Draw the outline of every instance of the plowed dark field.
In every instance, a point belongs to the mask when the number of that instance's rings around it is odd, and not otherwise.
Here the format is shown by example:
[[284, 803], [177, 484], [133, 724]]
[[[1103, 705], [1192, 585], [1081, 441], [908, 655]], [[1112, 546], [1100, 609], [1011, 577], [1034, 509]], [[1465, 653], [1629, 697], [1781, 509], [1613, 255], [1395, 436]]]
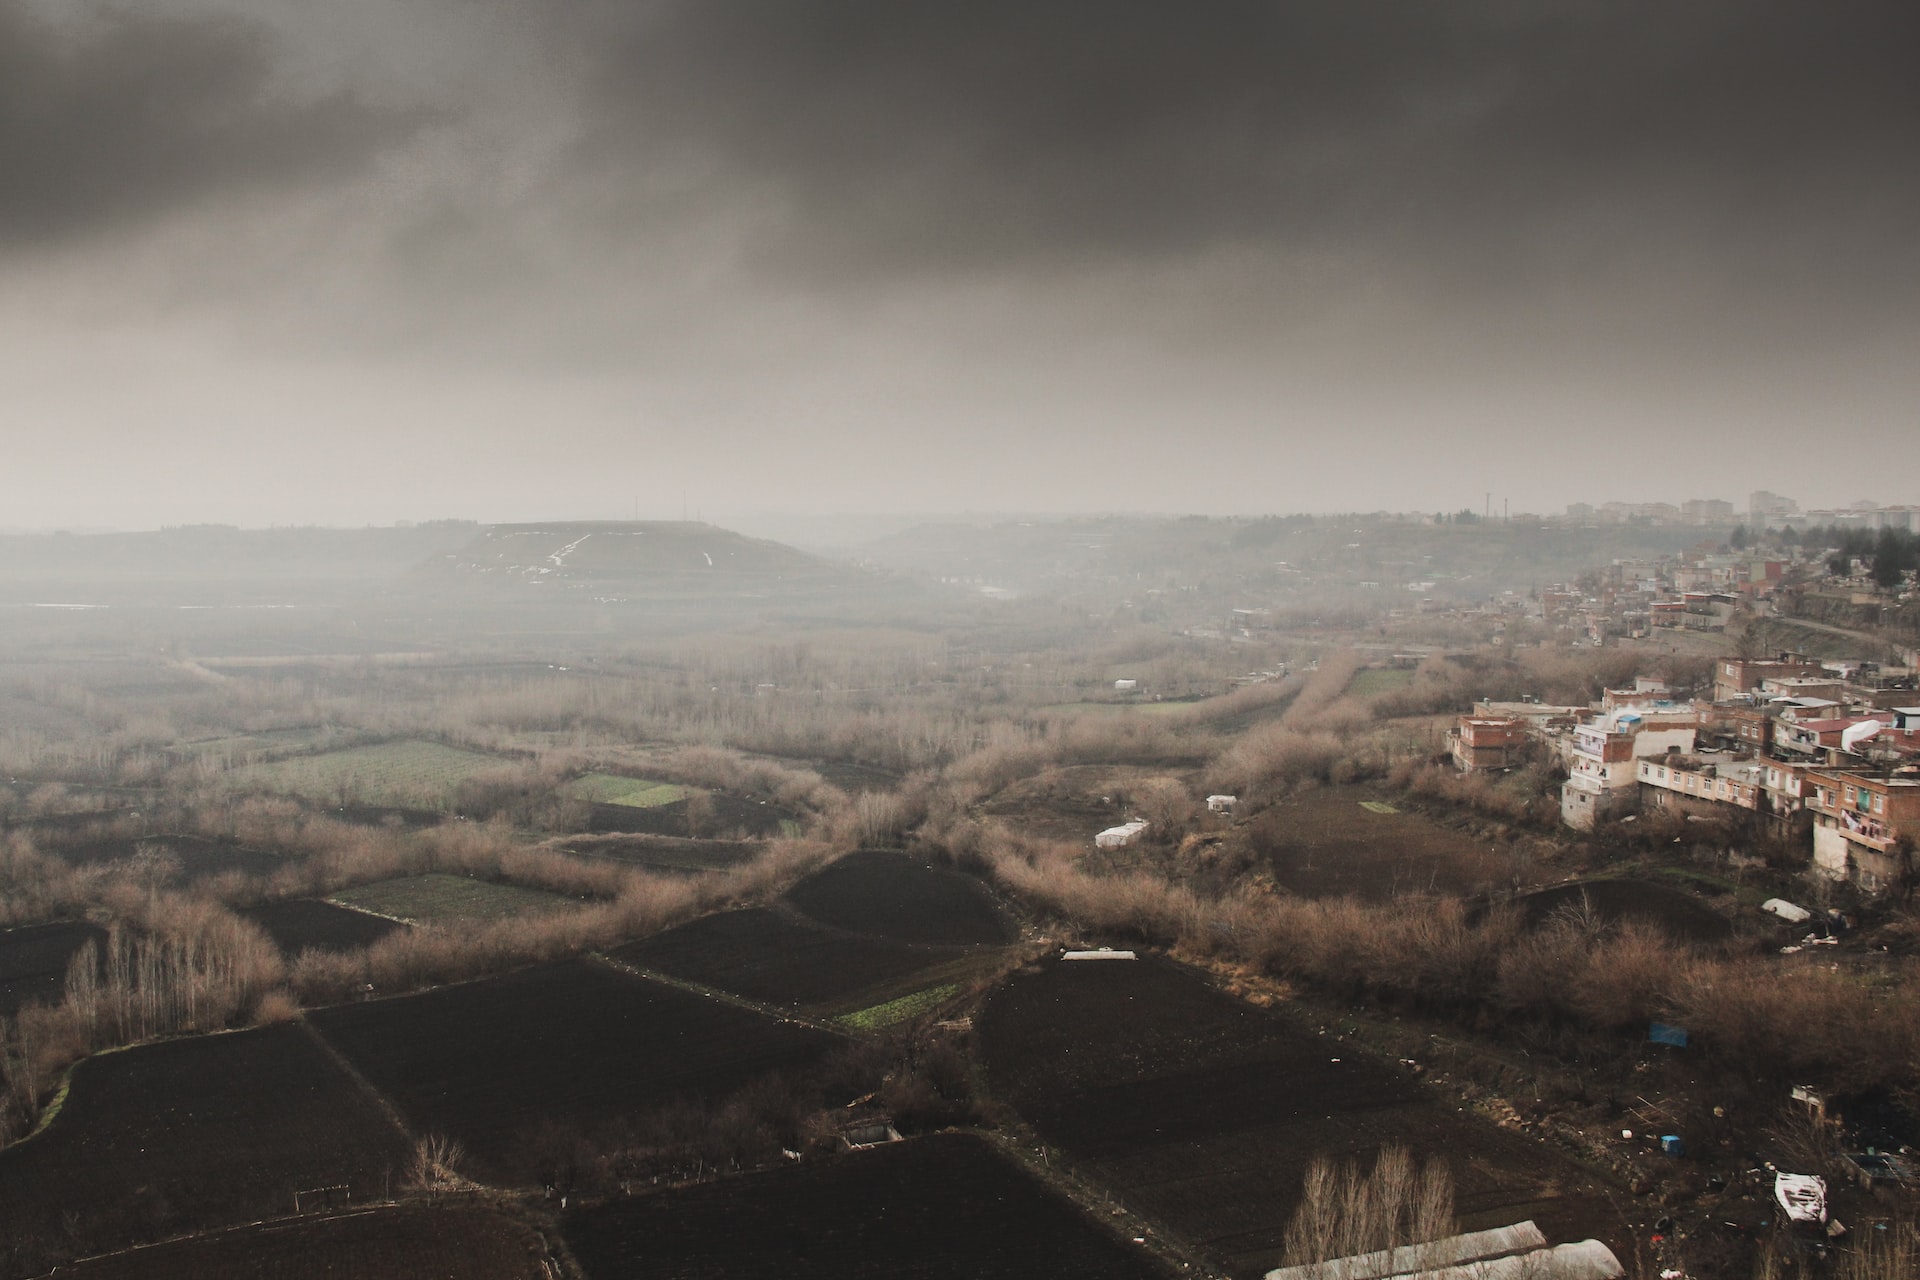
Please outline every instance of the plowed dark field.
[[899, 854], [876, 851], [853, 852], [793, 886], [785, 899], [804, 914], [829, 927], [902, 942], [941, 945], [1004, 945], [1016, 937], [1013, 928], [976, 880], [958, 872], [934, 868]]
[[871, 1004], [928, 984], [956, 968], [977, 967], [978, 949], [921, 946], [828, 930], [765, 908], [716, 914], [619, 948], [611, 954], [626, 963], [768, 1003], [818, 1009]]
[[1303, 1026], [1285, 1014], [1259, 1009], [1222, 994], [1192, 973], [1161, 960], [1053, 963], [1017, 975], [991, 996], [977, 1025], [993, 1092], [1014, 1105], [1044, 1138], [1077, 1158], [1137, 1211], [1176, 1232], [1238, 1275], [1254, 1276], [1275, 1264], [1306, 1166], [1315, 1155], [1367, 1159], [1388, 1142], [1404, 1143], [1420, 1158], [1443, 1155], [1454, 1169], [1460, 1213], [1468, 1227], [1503, 1225], [1531, 1216], [1559, 1240], [1598, 1235], [1620, 1247], [1618, 1226], [1585, 1173], [1528, 1140], [1444, 1105], [1409, 1075]]
[[1533, 925], [1547, 922], [1558, 912], [1590, 913], [1606, 921], [1633, 920], [1658, 926], [1680, 941], [1711, 942], [1726, 938], [1732, 931], [1731, 921], [1686, 892], [1664, 885], [1636, 880], [1596, 880], [1582, 883], [1557, 885], [1520, 896], [1513, 902]]
[[363, 948], [404, 927], [395, 921], [315, 900], [303, 899], [275, 902], [247, 909], [239, 913], [258, 923], [289, 958], [307, 950], [339, 953]]
[[1380, 813], [1363, 806], [1362, 802], [1400, 804], [1393, 794], [1362, 786], [1333, 786], [1302, 792], [1265, 811], [1248, 826], [1251, 850], [1269, 866], [1278, 884], [1304, 897], [1354, 896], [1374, 902], [1417, 891], [1470, 895], [1498, 885], [1510, 885], [1515, 875], [1533, 879], [1540, 874], [1530, 861], [1413, 812]]
[[48, 851], [71, 865], [89, 865], [128, 860], [147, 850], [170, 861], [178, 867], [173, 879], [188, 883], [233, 871], [266, 876], [285, 866], [288, 860], [280, 855], [227, 842], [186, 835], [165, 835], [146, 838], [105, 838], [53, 846]]
[[295, 1191], [346, 1184], [356, 1198], [378, 1197], [402, 1176], [410, 1146], [379, 1105], [298, 1025], [166, 1042], [94, 1057], [78, 1064], [64, 1109], [42, 1134], [0, 1152], [0, 1223], [17, 1273], [32, 1273], [33, 1263], [53, 1260], [52, 1249], [86, 1252], [293, 1211]]
[[60, 1268], [59, 1275], [84, 1280], [395, 1280], [402, 1277], [446, 1277], [458, 1280], [542, 1280], [550, 1274], [542, 1265], [545, 1252], [536, 1234], [518, 1223], [481, 1209], [463, 1205], [442, 1207], [408, 1206], [374, 1208], [338, 1216], [297, 1218], [153, 1246]]
[[703, 840], [660, 835], [606, 835], [580, 838], [564, 842], [567, 851], [580, 856], [602, 858], [656, 871], [687, 874], [723, 869], [748, 861], [761, 852], [764, 846], [750, 841]]
[[568, 1215], [562, 1230], [590, 1280], [795, 1280], [799, 1277], [833, 1277], [837, 1280], [1152, 1280], [1170, 1275], [1144, 1251], [1109, 1232], [974, 1136], [946, 1133], [811, 1164], [621, 1200]]
[[314, 1011], [309, 1020], [398, 1106], [416, 1131], [444, 1133], [464, 1143], [478, 1176], [510, 1182], [531, 1180], [536, 1172], [531, 1145], [551, 1129], [591, 1132], [684, 1099], [718, 1101], [765, 1073], [805, 1067], [842, 1043], [840, 1038], [581, 961], [569, 961], [417, 995]]
[[54, 1005], [64, 998], [64, 977], [72, 957], [89, 941], [106, 939], [105, 930], [86, 922], [63, 922], [0, 930], [0, 1015], [11, 1015], [30, 1000]]

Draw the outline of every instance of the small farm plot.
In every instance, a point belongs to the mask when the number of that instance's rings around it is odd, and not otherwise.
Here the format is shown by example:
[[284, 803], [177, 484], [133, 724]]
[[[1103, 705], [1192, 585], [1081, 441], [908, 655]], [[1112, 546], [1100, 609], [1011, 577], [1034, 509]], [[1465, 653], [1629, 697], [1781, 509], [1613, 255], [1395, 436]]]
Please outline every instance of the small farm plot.
[[403, 927], [398, 921], [316, 900], [299, 899], [276, 902], [245, 909], [240, 914], [260, 925], [285, 955], [292, 958], [307, 950], [335, 953], [354, 951], [369, 946]]
[[287, 864], [287, 859], [275, 853], [248, 848], [233, 842], [188, 835], [158, 835], [147, 837], [106, 837], [53, 847], [49, 851], [70, 865], [80, 866], [130, 862], [145, 868], [154, 880], [189, 883], [232, 872], [261, 876], [270, 875]]
[[610, 1202], [566, 1215], [562, 1233], [590, 1280], [637, 1276], [739, 1280], [791, 1280], [797, 1276], [924, 1280], [1150, 1280], [1171, 1275], [1150, 1254], [1116, 1235], [971, 1134], [941, 1134], [809, 1164]]
[[784, 899], [805, 915], [829, 927], [907, 943], [943, 945], [1004, 945], [1015, 938], [1013, 926], [975, 879], [958, 872], [931, 867], [900, 854], [878, 851], [860, 851], [848, 855], [794, 885]]
[[83, 1280], [388, 1280], [395, 1277], [459, 1277], [463, 1280], [543, 1280], [551, 1274], [544, 1266], [545, 1248], [534, 1230], [499, 1214], [468, 1205], [431, 1206], [399, 1205], [269, 1222], [97, 1258], [61, 1269], [58, 1275]]
[[1587, 922], [1615, 922], [1631, 920], [1660, 928], [1677, 940], [1710, 944], [1728, 937], [1732, 930], [1732, 921], [1688, 893], [1668, 886], [1634, 879], [1603, 879], [1557, 885], [1518, 896], [1513, 902], [1531, 925], [1538, 926], [1559, 918]]
[[498, 758], [429, 741], [407, 739], [279, 760], [234, 770], [226, 776], [231, 786], [244, 790], [265, 790], [295, 795], [320, 803], [340, 806], [365, 805], [446, 809], [460, 786], [485, 770], [500, 767]]
[[545, 914], [577, 907], [574, 900], [549, 892], [444, 873], [433, 873], [375, 882], [341, 891], [328, 901], [402, 922], [428, 924], [501, 920], [519, 916]]
[[1358, 670], [1345, 691], [1345, 696], [1361, 699], [1367, 699], [1383, 693], [1398, 690], [1411, 684], [1416, 676], [1413, 668], [1370, 667]]
[[976, 948], [928, 947], [827, 930], [777, 911], [759, 908], [716, 914], [619, 948], [611, 954], [621, 962], [766, 1003], [792, 1007], [825, 1016], [855, 1013], [978, 975], [997, 958]]
[[1194, 974], [1162, 960], [1098, 963], [1059, 961], [1016, 975], [991, 996], [978, 1023], [991, 1088], [1138, 1212], [1165, 1225], [1238, 1275], [1257, 1275], [1276, 1264], [1307, 1165], [1316, 1155], [1369, 1161], [1387, 1143], [1407, 1144], [1418, 1158], [1443, 1157], [1454, 1172], [1461, 1216], [1469, 1227], [1502, 1225], [1531, 1216], [1554, 1238], [1612, 1237], [1624, 1244], [1602, 1192], [1584, 1171], [1526, 1139], [1443, 1104], [1404, 1072], [1275, 1011], [1258, 1009], [1220, 993]]
[[764, 1074], [803, 1069], [842, 1043], [841, 1038], [582, 961], [570, 961], [417, 995], [314, 1011], [308, 1018], [373, 1084], [397, 1103], [416, 1131], [447, 1134], [465, 1144], [478, 1174], [511, 1182], [528, 1182], [537, 1174], [536, 1142], [551, 1132], [602, 1133], [679, 1101], [717, 1103]]
[[87, 922], [60, 922], [0, 930], [0, 1015], [12, 1015], [30, 1001], [56, 1005], [64, 996], [64, 976], [73, 957], [92, 940], [104, 943], [106, 931]]
[[1023, 834], [1062, 841], [1090, 842], [1095, 832], [1118, 824], [1131, 816], [1125, 800], [1131, 789], [1166, 775], [1163, 770], [1117, 765], [1077, 765], [1049, 769], [1006, 786], [981, 807], [984, 814]]
[[411, 1146], [380, 1105], [300, 1025], [282, 1026], [165, 1042], [88, 1058], [75, 1067], [65, 1105], [40, 1134], [0, 1152], [0, 1220], [11, 1243], [50, 1262], [65, 1252], [82, 1253], [295, 1211], [296, 1193], [331, 1187], [339, 1199], [378, 1199], [403, 1178]]
[[573, 798], [590, 802], [636, 808], [657, 808], [683, 801], [689, 796], [689, 789], [677, 784], [602, 773], [590, 773], [568, 784], [567, 791]]
[[797, 834], [799, 821], [794, 813], [778, 805], [717, 792], [689, 790], [687, 797], [642, 805], [592, 802], [588, 826], [593, 833], [624, 833], [707, 839], [745, 840]]
[[616, 835], [572, 837], [559, 843], [562, 851], [576, 856], [599, 858], [662, 873], [690, 875], [725, 869], [750, 861], [764, 851], [764, 846], [756, 842], [694, 839], [656, 835]]
[[1250, 846], [1284, 888], [1306, 897], [1355, 896], [1375, 902], [1417, 891], [1470, 894], [1539, 874], [1533, 860], [1444, 826], [1419, 813], [1406, 811], [1388, 795], [1366, 787], [1332, 786], [1301, 793], [1263, 813], [1249, 827]]

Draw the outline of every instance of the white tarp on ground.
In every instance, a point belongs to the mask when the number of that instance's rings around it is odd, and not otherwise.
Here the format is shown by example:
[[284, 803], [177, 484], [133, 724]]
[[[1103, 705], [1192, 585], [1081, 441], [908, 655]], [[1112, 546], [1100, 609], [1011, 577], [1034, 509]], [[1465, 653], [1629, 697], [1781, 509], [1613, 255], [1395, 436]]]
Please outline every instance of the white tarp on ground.
[[1535, 1224], [1530, 1220], [1506, 1227], [1445, 1237], [1425, 1244], [1372, 1252], [1316, 1264], [1279, 1268], [1267, 1273], [1265, 1280], [1379, 1280], [1416, 1273], [1421, 1267], [1446, 1267], [1525, 1250], [1544, 1248], [1546, 1240]]
[[1774, 1197], [1789, 1218], [1796, 1222], [1817, 1225], [1825, 1223], [1827, 1217], [1826, 1204], [1827, 1188], [1824, 1179], [1818, 1176], [1783, 1173], [1776, 1173]]
[[1770, 898], [1761, 904], [1761, 909], [1792, 923], [1802, 923], [1810, 918], [1811, 912], [1789, 901], [1779, 898]]

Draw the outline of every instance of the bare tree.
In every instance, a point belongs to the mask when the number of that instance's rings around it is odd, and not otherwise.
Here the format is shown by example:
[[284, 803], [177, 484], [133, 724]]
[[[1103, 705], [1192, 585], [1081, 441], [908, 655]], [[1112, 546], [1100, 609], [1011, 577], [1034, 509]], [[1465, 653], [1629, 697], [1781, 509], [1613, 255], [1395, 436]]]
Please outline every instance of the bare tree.
[[1370, 1174], [1363, 1174], [1357, 1161], [1337, 1165], [1324, 1157], [1315, 1157], [1306, 1171], [1300, 1203], [1286, 1232], [1284, 1248], [1288, 1264], [1311, 1267], [1317, 1276], [1321, 1262], [1384, 1250], [1431, 1244], [1456, 1232], [1452, 1178], [1445, 1163], [1437, 1158], [1418, 1168], [1407, 1148], [1395, 1145], [1382, 1149]]
[[465, 1182], [457, 1167], [467, 1159], [464, 1148], [458, 1141], [439, 1133], [430, 1133], [416, 1139], [408, 1179], [410, 1185], [431, 1194], [460, 1188]]

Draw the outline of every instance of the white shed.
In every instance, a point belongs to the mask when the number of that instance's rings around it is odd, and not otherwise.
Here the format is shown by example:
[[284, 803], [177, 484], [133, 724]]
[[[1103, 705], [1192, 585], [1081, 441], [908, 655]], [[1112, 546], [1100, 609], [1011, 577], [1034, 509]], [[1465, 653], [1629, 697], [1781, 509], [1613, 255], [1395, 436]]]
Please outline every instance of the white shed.
[[1106, 829], [1096, 834], [1094, 839], [1096, 847], [1102, 849], [1117, 849], [1129, 845], [1148, 829], [1149, 823], [1143, 820], [1134, 820], [1124, 824]]

